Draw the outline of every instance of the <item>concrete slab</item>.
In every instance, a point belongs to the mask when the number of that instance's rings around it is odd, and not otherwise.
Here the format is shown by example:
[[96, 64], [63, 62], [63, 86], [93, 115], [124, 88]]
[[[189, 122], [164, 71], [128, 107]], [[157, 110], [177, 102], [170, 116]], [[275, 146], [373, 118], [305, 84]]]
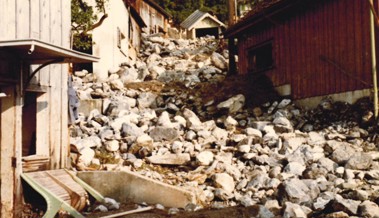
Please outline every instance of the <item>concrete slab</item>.
[[161, 204], [167, 207], [171, 207], [184, 208], [189, 203], [196, 203], [196, 198], [194, 194], [188, 191], [139, 175], [133, 172], [122, 171], [118, 172], [96, 171], [90, 172], [78, 172], [77, 176], [102, 194], [103, 196], [113, 198], [120, 202], [131, 202], [140, 203], [145, 202], [149, 204]]
[[94, 109], [98, 109], [100, 113], [101, 111], [102, 113], [103, 100], [101, 99], [93, 99], [89, 100], [80, 100], [80, 104], [78, 110], [79, 113], [82, 113], [86, 116], [88, 116], [90, 112]]

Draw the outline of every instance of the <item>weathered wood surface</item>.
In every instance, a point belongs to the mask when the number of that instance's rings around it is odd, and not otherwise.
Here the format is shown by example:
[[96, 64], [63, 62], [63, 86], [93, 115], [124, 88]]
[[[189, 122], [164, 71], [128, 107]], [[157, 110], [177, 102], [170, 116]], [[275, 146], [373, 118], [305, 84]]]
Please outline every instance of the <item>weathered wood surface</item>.
[[[248, 51], [258, 45], [272, 39], [274, 67], [266, 72], [276, 86], [291, 84], [292, 88], [292, 94], [295, 99], [370, 88], [368, 84], [372, 84], [371, 77], [371, 64], [369, 22], [370, 9], [367, 1], [352, 1], [335, 0], [331, 1], [324, 1], [300, 6], [284, 14], [279, 14], [268, 19], [264, 19], [264, 22], [244, 32], [237, 34], [239, 47], [239, 73], [248, 73]], [[326, 57], [329, 62], [320, 57]], [[336, 63], [330, 65], [330, 61]]]
[[[5, 40], [29, 38], [34, 38], [50, 43], [69, 48], [70, 38], [70, 19], [71, 15], [70, 6], [70, 1], [64, 0], [0, 0], [0, 28], [7, 31], [0, 31], [0, 40]], [[50, 169], [65, 167], [67, 162], [68, 133], [67, 122], [67, 84], [68, 64], [63, 65], [54, 65], [45, 68], [35, 75], [31, 82], [32, 84], [41, 85], [48, 87], [45, 93], [42, 92], [37, 95], [37, 115], [36, 134], [37, 146], [36, 151], [37, 155], [50, 155]], [[22, 153], [21, 130], [22, 99], [21, 95], [16, 95], [16, 86], [20, 81], [13, 84], [13, 88], [7, 88], [5, 91], [12, 93], [11, 97], [1, 99], [1, 162], [0, 166], [1, 182], [1, 187], [10, 187], [6, 189], [2, 188], [0, 197], [1, 205], [0, 218], [21, 217], [20, 212], [21, 199], [20, 176], [22, 172]], [[0, 61], [0, 80], [7, 80], [9, 76], [16, 75], [20, 72], [13, 68], [16, 63], [8, 63], [5, 61]], [[34, 70], [37, 66], [32, 66], [29, 73]], [[12, 79], [18, 79], [17, 75]], [[30, 162], [28, 167], [32, 168]], [[24, 69], [26, 74], [28, 69]]]

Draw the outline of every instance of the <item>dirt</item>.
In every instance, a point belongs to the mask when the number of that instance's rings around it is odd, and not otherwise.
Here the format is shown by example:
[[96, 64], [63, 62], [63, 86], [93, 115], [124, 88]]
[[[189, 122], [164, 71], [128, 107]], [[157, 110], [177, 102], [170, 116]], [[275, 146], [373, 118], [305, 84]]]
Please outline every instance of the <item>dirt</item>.
[[246, 106], [248, 107], [257, 106], [270, 101], [277, 100], [278, 96], [277, 92], [273, 88], [273, 86], [269, 78], [262, 74], [253, 75], [249, 74], [250, 75], [234, 75], [226, 77], [225, 79], [219, 82], [202, 82], [198, 84], [190, 89], [184, 86], [183, 83], [177, 82], [172, 82], [166, 84], [156, 80], [130, 83], [126, 85], [127, 88], [145, 91], [149, 91], [159, 95], [160, 94], [166, 92], [174, 92], [178, 94], [185, 92], [197, 97], [201, 98], [203, 103], [213, 100], [217, 103], [225, 100], [237, 94], [243, 94], [246, 99]]
[[[164, 210], [154, 209], [149, 211], [137, 213], [121, 216], [116, 217], [122, 218], [246, 218], [255, 217], [259, 211], [259, 207], [256, 205], [249, 207], [229, 207], [221, 209], [204, 209], [192, 212], [182, 210], [175, 214], [168, 214], [168, 210]], [[131, 205], [124, 205], [120, 210], [107, 212], [103, 213], [98, 212], [85, 216], [88, 218], [97, 218], [109, 216], [113, 215], [114, 216], [119, 213], [126, 211], [134, 210], [136, 208]]]

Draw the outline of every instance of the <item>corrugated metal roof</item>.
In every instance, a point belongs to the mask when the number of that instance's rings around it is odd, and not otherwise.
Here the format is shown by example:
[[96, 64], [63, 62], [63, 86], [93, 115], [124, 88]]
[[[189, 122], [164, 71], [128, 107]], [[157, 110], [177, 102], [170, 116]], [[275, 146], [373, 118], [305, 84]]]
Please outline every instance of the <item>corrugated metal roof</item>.
[[183, 21], [180, 25], [182, 28], [190, 30], [191, 29], [195, 26], [196, 23], [207, 17], [211, 18], [213, 20], [221, 26], [225, 26], [225, 24], [224, 24], [215, 17], [206, 12], [200, 11], [201, 10], [197, 10], [194, 12]]

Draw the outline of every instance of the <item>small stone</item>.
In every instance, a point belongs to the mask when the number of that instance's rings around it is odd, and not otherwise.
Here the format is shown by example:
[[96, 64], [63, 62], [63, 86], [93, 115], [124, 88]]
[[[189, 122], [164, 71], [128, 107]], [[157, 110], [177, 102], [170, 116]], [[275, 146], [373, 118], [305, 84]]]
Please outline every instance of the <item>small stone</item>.
[[170, 154], [161, 155], [157, 155], [149, 157], [146, 158], [147, 161], [153, 164], [174, 165], [184, 165], [190, 162], [190, 155], [187, 153], [178, 154], [174, 154], [168, 153]]
[[286, 166], [283, 170], [284, 172], [292, 174], [299, 176], [301, 176], [305, 169], [306, 169], [304, 165], [297, 162], [291, 162], [286, 165]]
[[345, 199], [341, 196], [337, 194], [333, 203], [332, 206], [335, 211], [343, 211], [351, 215], [357, 215], [358, 211], [358, 206], [362, 203], [359, 201], [357, 201], [349, 199]]
[[165, 207], [164, 206], [160, 204], [156, 204], [155, 207], [156, 209], [161, 210], [165, 210]]
[[285, 207], [283, 215], [283, 218], [294, 218], [292, 217], [301, 218], [307, 218], [307, 214], [305, 213], [303, 209], [300, 205], [289, 202], [285, 202], [284, 207]]
[[223, 189], [228, 192], [233, 192], [235, 188], [235, 185], [233, 177], [226, 173], [218, 173], [213, 176], [213, 180], [215, 184], [215, 186]]
[[107, 150], [108, 151], [113, 152], [118, 151], [120, 146], [119, 147], [119, 142], [116, 140], [110, 140], [112, 141], [107, 141], [105, 142], [105, 146]]
[[179, 213], [181, 211], [177, 208], [171, 208], [168, 210], [168, 214], [170, 215], [174, 215]]
[[367, 201], [362, 202], [359, 206], [359, 216], [370, 218], [379, 218], [379, 206], [375, 203], [371, 201], [365, 200]]
[[349, 169], [358, 170], [368, 170], [372, 164], [373, 161], [370, 155], [363, 153], [359, 153], [355, 154], [349, 158], [345, 166], [345, 168]]
[[203, 166], [208, 166], [213, 162], [214, 158], [214, 154], [210, 151], [202, 151], [204, 152], [200, 152], [197, 156], [196, 154], [196, 161], [198, 165]]
[[118, 210], [120, 207], [120, 203], [119, 203], [115, 200], [111, 198], [105, 197], [103, 202], [108, 209], [111, 210]]

